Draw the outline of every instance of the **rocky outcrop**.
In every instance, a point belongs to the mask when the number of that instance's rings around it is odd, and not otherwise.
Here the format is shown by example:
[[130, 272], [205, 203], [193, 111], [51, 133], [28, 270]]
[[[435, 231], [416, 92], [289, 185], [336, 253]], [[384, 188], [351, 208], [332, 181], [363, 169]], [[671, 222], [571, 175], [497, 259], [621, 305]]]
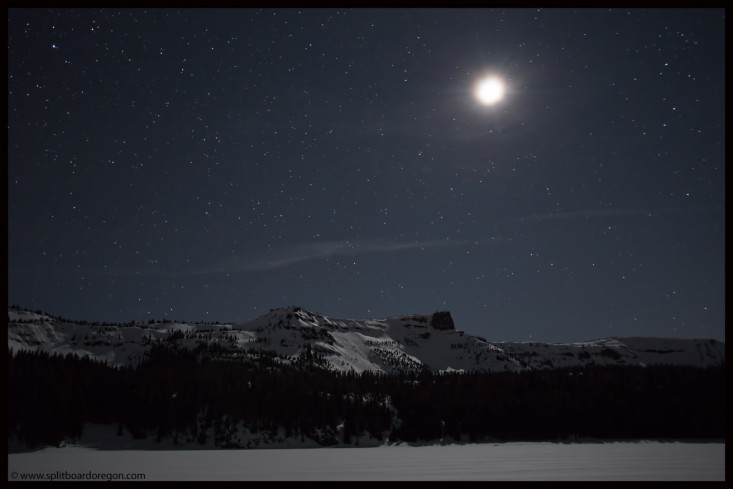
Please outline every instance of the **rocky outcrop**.
[[433, 328], [441, 330], [455, 330], [454, 322], [449, 311], [440, 311], [434, 313], [431, 318], [431, 322], [430, 323]]

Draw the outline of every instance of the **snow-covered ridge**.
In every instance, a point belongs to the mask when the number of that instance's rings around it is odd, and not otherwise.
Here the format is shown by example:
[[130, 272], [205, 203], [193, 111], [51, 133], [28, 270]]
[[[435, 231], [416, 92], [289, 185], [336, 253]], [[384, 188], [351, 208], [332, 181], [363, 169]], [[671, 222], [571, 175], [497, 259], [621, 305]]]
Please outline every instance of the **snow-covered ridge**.
[[238, 324], [161, 322], [114, 324], [67, 320], [16, 308], [8, 308], [8, 349], [13, 350], [39, 350], [63, 354], [71, 353], [95, 358], [117, 366], [136, 365], [154, 345], [164, 343], [187, 349], [202, 348], [212, 356], [245, 360], [255, 358], [264, 351], [273, 352], [278, 361], [295, 365], [315, 359], [325, 367], [339, 371], [370, 371], [387, 372], [412, 371], [427, 367], [435, 371], [510, 371], [604, 364], [625, 365], [677, 364], [699, 366], [717, 365], [725, 361], [725, 343], [710, 339], [646, 338], [641, 337], [609, 338], [577, 343], [557, 344], [534, 342], [491, 342], [455, 329], [449, 313], [421, 314], [370, 320], [336, 319], [295, 307], [276, 309], [252, 321]]

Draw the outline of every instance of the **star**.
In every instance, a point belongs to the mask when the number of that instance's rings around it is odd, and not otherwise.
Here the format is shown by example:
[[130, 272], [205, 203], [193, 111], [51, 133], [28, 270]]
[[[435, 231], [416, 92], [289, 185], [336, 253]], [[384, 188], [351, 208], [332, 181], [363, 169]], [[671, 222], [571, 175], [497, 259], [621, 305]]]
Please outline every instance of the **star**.
[[499, 76], [490, 76], [480, 80], [476, 85], [474, 93], [479, 102], [484, 105], [495, 105], [501, 102], [504, 98], [506, 91], [506, 84]]

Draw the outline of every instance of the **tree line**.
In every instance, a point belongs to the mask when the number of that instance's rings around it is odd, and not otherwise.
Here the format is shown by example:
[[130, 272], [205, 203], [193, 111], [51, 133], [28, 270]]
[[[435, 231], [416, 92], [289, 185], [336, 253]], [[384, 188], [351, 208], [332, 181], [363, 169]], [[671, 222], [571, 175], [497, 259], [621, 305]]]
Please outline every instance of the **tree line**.
[[638, 366], [592, 366], [519, 372], [436, 373], [424, 368], [416, 373], [392, 374], [327, 371], [324, 358], [309, 348], [295, 365], [285, 365], [274, 352], [263, 350], [249, 359], [225, 360], [203, 347], [189, 352], [165, 343], [153, 346], [146, 360], [138, 366], [114, 367], [83, 357], [35, 352], [8, 352], [8, 435], [31, 446], [54, 445], [81, 437], [85, 422], [116, 426], [118, 435], [127, 431], [137, 438], [171, 439], [180, 444], [214, 444], [220, 447], [248, 447], [246, 440], [240, 439], [236, 427], [245, 426], [253, 433], [316, 440], [320, 445], [357, 444], [365, 437], [394, 442], [485, 441], [666, 438], [675, 439], [725, 439], [725, 397], [724, 365], [704, 368], [672, 365]]

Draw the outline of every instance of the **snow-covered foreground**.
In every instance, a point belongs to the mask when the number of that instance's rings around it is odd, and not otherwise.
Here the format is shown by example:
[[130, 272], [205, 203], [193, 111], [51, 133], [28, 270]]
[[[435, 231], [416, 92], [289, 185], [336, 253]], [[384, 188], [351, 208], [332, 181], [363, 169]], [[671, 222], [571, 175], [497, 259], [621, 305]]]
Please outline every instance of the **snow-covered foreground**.
[[30, 453], [8, 455], [8, 480], [28, 479], [30, 474], [52, 474], [57, 480], [83, 477], [102, 480], [112, 474], [143, 474], [145, 480], [686, 480], [725, 480], [725, 443], [628, 442], [566, 444], [518, 442], [514, 443], [415, 447], [409, 446], [385, 446], [369, 448], [266, 449], [258, 450], [106, 451], [78, 447], [52, 448]]

